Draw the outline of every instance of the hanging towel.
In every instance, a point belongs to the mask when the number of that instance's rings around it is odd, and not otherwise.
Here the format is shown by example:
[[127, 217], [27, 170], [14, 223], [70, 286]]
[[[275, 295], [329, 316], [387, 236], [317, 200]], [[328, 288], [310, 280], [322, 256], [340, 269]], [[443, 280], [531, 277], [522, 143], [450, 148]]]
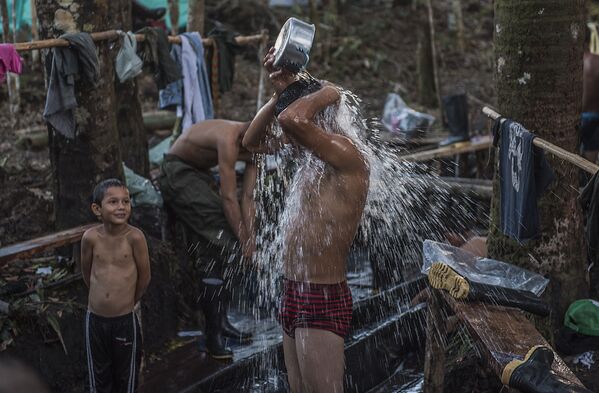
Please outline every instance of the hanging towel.
[[210, 82], [206, 68], [204, 48], [200, 34], [196, 32], [191, 32], [182, 34], [189, 39], [189, 42], [197, 54], [197, 64], [199, 87], [202, 98], [205, 116], [205, 119], [214, 119], [214, 112], [210, 86]]
[[532, 143], [535, 136], [518, 123], [506, 119], [502, 124], [497, 120], [494, 129], [495, 133], [500, 132], [500, 159], [501, 213], [501, 228], [504, 234], [516, 240], [521, 243], [540, 236], [540, 227], [537, 200], [545, 191], [554, 178], [554, 173], [545, 158], [544, 153], [541, 149], [534, 147]]
[[[213, 38], [216, 44], [216, 54], [218, 61], [218, 71], [217, 75], [210, 74], [211, 79], [217, 79], [220, 92], [223, 93], [231, 90], [233, 85], [235, 64], [235, 57], [241, 50], [241, 46], [236, 43], [235, 38], [239, 33], [232, 31], [221, 24], [218, 24], [208, 33], [208, 37]], [[212, 58], [213, 53], [209, 53], [209, 58]]]
[[[181, 106], [183, 103], [183, 78], [170, 83], [163, 89], [159, 91], [159, 109], [166, 109], [175, 106]], [[177, 66], [180, 73], [182, 74], [182, 51], [180, 45], [172, 45], [170, 55]]]
[[44, 119], [49, 122], [56, 131], [69, 138], [74, 138], [76, 126], [73, 110], [78, 106], [75, 95], [75, 82], [80, 79], [92, 87], [96, 87], [99, 79], [99, 65], [94, 42], [88, 33], [81, 32], [59, 36], [70, 43], [70, 47], [57, 47], [52, 50], [53, 56], [49, 71], [50, 79], [45, 108], [43, 115]]
[[162, 28], [154, 27], [146, 27], [136, 32], [140, 34], [144, 34], [145, 38], [143, 45], [140, 45], [140, 56], [146, 65], [153, 74], [156, 83], [159, 89], [164, 89], [170, 83], [182, 78], [179, 69], [169, 54], [169, 47], [167, 34]]
[[9, 72], [20, 74], [22, 71], [22, 61], [16, 50], [12, 44], [0, 44], [0, 83], [4, 82], [6, 77], [6, 73]]
[[185, 35], [181, 35], [182, 61], [182, 69], [184, 86], [183, 89], [183, 110], [182, 129], [184, 133], [192, 125], [206, 119], [199, 82], [198, 75], [197, 53], [190, 44], [190, 40]]

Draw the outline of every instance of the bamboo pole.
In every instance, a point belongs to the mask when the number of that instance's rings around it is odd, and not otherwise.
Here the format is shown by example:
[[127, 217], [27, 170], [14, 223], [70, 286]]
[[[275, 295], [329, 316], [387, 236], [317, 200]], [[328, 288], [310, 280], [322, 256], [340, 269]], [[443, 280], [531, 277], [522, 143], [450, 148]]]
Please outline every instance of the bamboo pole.
[[[16, 51], [24, 51], [56, 47], [68, 47], [70, 43], [66, 40], [58, 38], [56, 39], [52, 39], [19, 43], [14, 44]], [[235, 37], [235, 40], [238, 45], [248, 45], [259, 44], [263, 38], [263, 34], [258, 34], [256, 35]], [[119, 36], [116, 30], [110, 30], [108, 31], [91, 33], [92, 40], [95, 41], [113, 40], [118, 38]], [[180, 44], [182, 39], [178, 36], [169, 36], [168, 39], [169, 43]], [[207, 47], [213, 45], [213, 40], [208, 38], [209, 39], [202, 39], [203, 45]], [[142, 34], [135, 34], [137, 41], [141, 42], [145, 40], [145, 36]]]
[[438, 71], [437, 58], [435, 39], [434, 19], [432, 1], [430, 0], [426, 0], [429, 27], [430, 31], [431, 51], [432, 55], [433, 69], [434, 80], [437, 97], [438, 105], [439, 109], [441, 110], [442, 118], [445, 119], [444, 113], [442, 105], [440, 86]]
[[[578, 155], [561, 148], [539, 137], [535, 137], [533, 140], [534, 145], [562, 159], [573, 164], [589, 173], [594, 174], [599, 170], [599, 166], [589, 161]], [[488, 107], [483, 107], [482, 112], [490, 118], [494, 120], [498, 119], [502, 115]]]
[[259, 82], [258, 86], [257, 107], [258, 112], [262, 106], [264, 102], [264, 96], [265, 74], [265, 70], [263, 66], [262, 67], [262, 62], [266, 53], [266, 49], [268, 38], [267, 31], [263, 29], [262, 33], [263, 37], [258, 51], [258, 60], [260, 67]]

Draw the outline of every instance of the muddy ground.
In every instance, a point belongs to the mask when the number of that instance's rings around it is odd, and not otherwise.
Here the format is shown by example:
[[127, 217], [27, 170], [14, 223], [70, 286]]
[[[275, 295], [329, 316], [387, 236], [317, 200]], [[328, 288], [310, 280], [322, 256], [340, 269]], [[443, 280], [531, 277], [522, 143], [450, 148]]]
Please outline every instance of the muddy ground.
[[[337, 28], [330, 43], [330, 55], [325, 62], [322, 41], [317, 42], [309, 68], [313, 75], [341, 85], [360, 96], [364, 115], [372, 119], [381, 117], [386, 94], [398, 92], [410, 106], [440, 117], [437, 109], [424, 107], [417, 102], [417, 31], [420, 18], [408, 4], [393, 7], [349, 5], [339, 18]], [[32, 63], [30, 53], [25, 53], [26, 63], [21, 80], [21, 108], [16, 116], [9, 116], [6, 84], [0, 87], [0, 247], [52, 231], [54, 227], [53, 218], [52, 182], [47, 148], [27, 149], [16, 146], [19, 135], [15, 130], [44, 125], [42, 115], [45, 99], [45, 89], [41, 65]], [[486, 123], [479, 114], [481, 102], [494, 103], [492, 38], [493, 34], [492, 0], [462, 0], [465, 26], [466, 50], [462, 54], [458, 49], [455, 32], [449, 31], [448, 2], [434, 2], [436, 39], [441, 95], [465, 92], [471, 95], [471, 116], [475, 129], [485, 129]], [[43, 362], [56, 365], [56, 369], [46, 369], [44, 377], [53, 382], [54, 388], [79, 385], [71, 380], [79, 379], [84, 371], [81, 367], [70, 371], [59, 363], [68, 364], [56, 330], [49, 321], [48, 313], [58, 318], [66, 349], [74, 351], [82, 361], [80, 334], [85, 291], [80, 281], [44, 295], [46, 300], [51, 299], [52, 305], [42, 311], [38, 309], [12, 321], [0, 316], [0, 351], [23, 355], [40, 369], [45, 369]], [[150, 307], [144, 310], [150, 322], [146, 332], [147, 339], [162, 346], [180, 325], [177, 315], [177, 295], [169, 284], [175, 276], [169, 268], [176, 259], [169, 247], [157, 241], [152, 246], [162, 267], [156, 267], [155, 276], [163, 277], [162, 285], [153, 280], [155, 286], [146, 297]], [[255, 48], [247, 48], [237, 58], [233, 91], [223, 94], [220, 117], [243, 121], [251, 119], [256, 111], [256, 99], [260, 65]], [[258, 33], [262, 27], [268, 28], [273, 39], [282, 23], [292, 14], [307, 20], [307, 9], [274, 10], [270, 14], [246, 5], [242, 9], [219, 9], [208, 16], [229, 24], [243, 35]], [[0, 287], [22, 292], [56, 278], [36, 274], [37, 267], [47, 265], [47, 260], [38, 259], [10, 265], [0, 270]], [[472, 375], [469, 370], [480, 365], [474, 357], [464, 356], [454, 369], [447, 384], [451, 391]], [[149, 75], [139, 76], [140, 98], [144, 111], [156, 110], [157, 90]], [[476, 391], [493, 391], [498, 385], [487, 381], [488, 373], [481, 370], [470, 385]], [[575, 366], [584, 381], [593, 386], [599, 385], [585, 370]], [[74, 273], [72, 263], [59, 261], [55, 271], [62, 269], [68, 274]], [[148, 135], [152, 143], [156, 143], [159, 137]], [[434, 131], [439, 131], [441, 127], [438, 120]], [[35, 301], [29, 296], [23, 302]], [[395, 1], [401, 5], [409, 1]]]

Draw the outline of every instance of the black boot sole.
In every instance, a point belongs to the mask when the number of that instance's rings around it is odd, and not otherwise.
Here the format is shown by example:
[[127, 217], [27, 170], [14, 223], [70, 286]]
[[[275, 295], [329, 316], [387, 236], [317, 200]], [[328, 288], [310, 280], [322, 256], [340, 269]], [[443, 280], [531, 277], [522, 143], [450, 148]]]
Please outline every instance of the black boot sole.
[[[501, 380], [503, 384], [507, 386], [511, 386], [510, 383], [511, 378], [516, 369], [530, 361], [533, 356], [537, 357], [542, 357], [544, 356], [551, 357], [551, 362], [546, 361], [550, 364], [548, 366], [549, 370], [553, 361], [553, 351], [545, 346], [543, 345], [538, 345], [531, 348], [527, 353], [523, 360], [515, 359], [508, 363], [504, 368], [502, 374]], [[550, 355], [547, 351], [551, 351]], [[547, 352], [546, 354], [541, 352]]]

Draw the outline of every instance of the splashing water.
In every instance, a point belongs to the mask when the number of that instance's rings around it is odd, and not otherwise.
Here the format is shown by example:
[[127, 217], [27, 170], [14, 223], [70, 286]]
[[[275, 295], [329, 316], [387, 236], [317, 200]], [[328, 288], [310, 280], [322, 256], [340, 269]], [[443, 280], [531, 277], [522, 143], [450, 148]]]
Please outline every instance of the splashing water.
[[[380, 140], [378, 130], [381, 125], [376, 121], [368, 122], [361, 115], [359, 98], [348, 90], [340, 90], [341, 98], [339, 105], [329, 107], [317, 116], [316, 122], [326, 131], [341, 134], [351, 139], [369, 165], [370, 171], [368, 195], [355, 242], [355, 246], [365, 246], [381, 273], [391, 278], [392, 283], [397, 284], [402, 280], [402, 268], [413, 269], [420, 263], [423, 239], [441, 239], [447, 229], [448, 218], [461, 230], [471, 218], [470, 213], [454, 200], [437, 175], [430, 174], [427, 166], [398, 159], [399, 149], [387, 146]], [[272, 305], [278, 293], [277, 281], [282, 273], [286, 242], [291, 232], [297, 236], [297, 228], [306, 227], [301, 224], [321, 213], [308, 211], [314, 207], [301, 199], [307, 188], [318, 194], [321, 181], [329, 169], [327, 164], [306, 149], [288, 146], [277, 153], [278, 162], [283, 162], [272, 171], [267, 170], [264, 157], [259, 158], [259, 171], [256, 189], [258, 231], [257, 238], [258, 252], [255, 260], [259, 273], [259, 304]], [[331, 246], [331, 234], [336, 228], [331, 228], [318, 240], [321, 247]], [[283, 132], [276, 121], [272, 132], [277, 136]], [[303, 249], [296, 252], [301, 256]]]

